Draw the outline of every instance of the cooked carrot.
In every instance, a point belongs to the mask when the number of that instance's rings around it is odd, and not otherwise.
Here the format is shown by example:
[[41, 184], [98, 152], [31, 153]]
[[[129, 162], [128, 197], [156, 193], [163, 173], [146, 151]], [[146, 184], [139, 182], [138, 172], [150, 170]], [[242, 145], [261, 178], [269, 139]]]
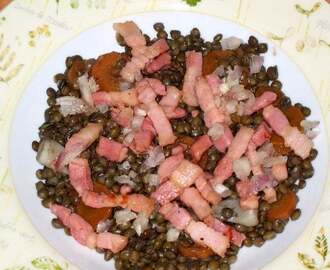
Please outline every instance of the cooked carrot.
[[287, 155], [291, 150], [291, 148], [285, 146], [285, 144], [284, 139], [280, 136], [274, 133], [272, 133], [271, 139], [271, 143], [272, 143], [274, 148], [276, 152], [282, 155]]
[[283, 110], [284, 114], [285, 114], [289, 121], [292, 127], [293, 126], [294, 126], [298, 128], [302, 131], [303, 131], [303, 129], [300, 124], [302, 120], [306, 119], [305, 118], [304, 114], [302, 112], [298, 107], [294, 106], [291, 106]]
[[[112, 213], [112, 208], [107, 208], [109, 207], [103, 208], [94, 208], [87, 206], [83, 203], [81, 199], [79, 199], [79, 200], [76, 207], [76, 213], [82, 217], [85, 220], [96, 230], [97, 224], [101, 221], [106, 219], [110, 217]], [[110, 193], [107, 187], [101, 184], [95, 182], [94, 186], [94, 190], [95, 192], [108, 194]]]
[[191, 258], [200, 259], [205, 259], [213, 255], [214, 255], [214, 253], [210, 248], [201, 246], [196, 244], [191, 246], [186, 246], [182, 244], [179, 244], [178, 249], [179, 247], [179, 252], [182, 256]]
[[91, 72], [91, 74], [95, 79], [101, 91], [118, 91], [120, 90], [119, 85], [119, 73], [117, 69], [115, 67], [117, 62], [122, 56], [122, 54], [117, 52], [112, 52], [100, 56], [97, 60], [92, 67]]
[[210, 52], [207, 55], [203, 57], [203, 65], [202, 72], [203, 70], [203, 75], [206, 75], [211, 73], [220, 65], [229, 60], [227, 59], [234, 54], [234, 52], [229, 50], [215, 50]]
[[297, 200], [298, 202], [297, 197], [295, 193], [291, 191], [290, 191], [283, 195], [281, 199], [271, 205], [271, 207], [268, 211], [267, 214], [267, 218], [269, 221], [273, 221], [277, 219], [283, 220], [284, 219], [288, 219], [296, 208]]

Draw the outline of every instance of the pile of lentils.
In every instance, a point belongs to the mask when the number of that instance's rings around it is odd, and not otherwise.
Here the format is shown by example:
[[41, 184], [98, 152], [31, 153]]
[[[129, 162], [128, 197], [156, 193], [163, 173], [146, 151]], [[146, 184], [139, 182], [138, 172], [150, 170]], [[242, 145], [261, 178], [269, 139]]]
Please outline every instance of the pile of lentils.
[[[104, 257], [107, 262], [114, 257], [116, 270], [220, 270], [229, 270], [231, 264], [235, 262], [240, 248], [232, 244], [223, 258], [216, 255], [211, 256], [205, 259], [195, 259], [182, 256], [178, 250], [178, 245], [193, 245], [193, 241], [188, 235], [182, 232], [177, 242], [166, 242], [166, 232], [171, 226], [160, 213], [154, 213], [149, 220], [152, 226], [138, 237], [130, 222], [124, 225], [117, 225], [112, 218], [109, 231], [129, 236], [129, 242], [126, 248], [116, 255], [109, 250], [97, 249]], [[68, 74], [73, 64], [78, 61], [81, 65], [79, 69], [75, 71], [77, 77], [89, 71], [96, 59], [84, 59], [78, 55], [66, 58], [66, 72], [53, 76], [58, 89], [50, 88], [46, 90], [48, 107], [44, 114], [45, 121], [39, 128], [39, 141], [46, 138], [54, 140], [64, 146], [70, 137], [90, 122], [103, 123], [103, 136], [122, 141], [123, 137], [121, 128], [111, 117], [109, 112], [104, 113], [96, 112], [89, 115], [81, 114], [62, 116], [56, 103], [56, 98], [64, 96], [72, 96], [80, 98], [80, 91], [68, 82]], [[205, 58], [212, 51], [221, 51], [222, 34], [215, 35], [212, 41], [206, 41], [202, 38], [198, 28], [193, 28], [188, 35], [184, 35], [178, 30], [166, 31], [163, 23], [155, 23], [156, 38], [151, 39], [148, 35], [144, 35], [149, 46], [159, 39], [166, 39], [170, 48], [172, 59], [171, 65], [167, 68], [151, 74], [143, 70], [143, 76], [160, 79], [165, 85], [173, 85], [181, 89], [185, 72], [185, 52], [193, 50], [201, 52]], [[36, 171], [36, 176], [39, 180], [36, 184], [37, 193], [43, 206], [49, 208], [50, 204], [54, 202], [75, 211], [79, 198], [69, 181], [68, 176], [45, 167]], [[255, 246], [260, 247], [268, 240], [274, 239], [278, 233], [282, 233], [289, 220], [276, 220], [271, 222], [267, 220], [266, 215], [271, 206], [260, 195], [258, 211], [259, 225], [252, 227], [227, 222], [234, 214], [233, 209], [227, 208], [222, 209], [222, 221], [231, 225], [238, 231], [247, 235], [242, 245], [248, 247]], [[282, 94], [276, 105], [282, 110], [294, 106], [300, 110], [305, 118], [311, 114], [310, 109], [298, 103], [292, 106], [291, 100], [281, 90], [283, 85], [278, 79], [277, 65], [266, 68], [262, 66], [260, 72], [254, 74], [244, 73], [241, 83], [248, 89], [254, 93], [261, 87], [266, 87], [270, 90]], [[289, 191], [296, 193], [305, 187], [307, 179], [313, 177], [314, 171], [311, 161], [317, 157], [317, 149], [312, 149], [309, 157], [304, 160], [289, 151], [287, 163], [289, 177], [276, 187], [277, 198], [279, 199]], [[111, 191], [119, 195], [120, 185], [113, 179], [117, 175], [128, 174], [128, 169], [97, 155], [95, 150], [97, 141], [80, 155], [89, 160], [93, 181], [104, 185]], [[207, 133], [202, 110], [195, 118], [191, 114], [193, 108], [181, 102], [180, 107], [186, 109], [188, 113], [185, 117], [171, 122], [175, 134], [181, 141], [190, 144], [196, 137]], [[259, 55], [267, 52], [267, 44], [258, 42], [257, 38], [250, 36], [247, 43], [243, 43], [226, 58], [219, 59], [219, 64], [227, 68], [236, 66], [249, 67], [252, 55]], [[155, 186], [149, 186], [145, 175], [156, 172], [155, 168], [146, 170], [141, 164], [146, 159], [146, 155], [138, 155], [130, 150], [127, 160], [137, 175], [133, 180], [135, 184], [134, 192], [149, 195], [155, 190]], [[242, 125], [255, 128], [264, 120], [260, 112], [247, 116], [239, 116], [235, 113], [231, 115], [232, 123], [230, 127], [234, 135]], [[212, 172], [223, 155], [213, 147], [204, 154], [200, 163], [204, 170]], [[235, 176], [231, 176], [224, 184], [232, 191], [231, 198], [238, 198], [235, 185], [238, 180]], [[131, 56], [130, 49], [125, 43], [122, 37], [117, 35], [117, 42], [125, 48], [126, 60]], [[70, 236], [69, 231], [58, 218], [53, 218], [52, 225], [56, 228], [62, 228]], [[114, 72], [118, 74], [127, 61], [121, 58], [116, 64]], [[291, 216], [291, 220], [297, 220], [301, 214], [301, 209], [295, 209]], [[169, 156], [174, 145], [169, 145], [164, 148], [165, 157]], [[33, 140], [32, 149], [38, 152], [39, 142]], [[191, 160], [190, 153], [186, 150], [184, 158]]]

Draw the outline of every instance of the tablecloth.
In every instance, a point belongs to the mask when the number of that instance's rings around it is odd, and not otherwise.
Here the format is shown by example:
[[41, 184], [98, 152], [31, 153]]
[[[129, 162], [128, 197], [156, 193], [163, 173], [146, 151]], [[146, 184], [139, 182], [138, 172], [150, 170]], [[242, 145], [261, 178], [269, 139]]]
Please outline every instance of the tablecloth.
[[[205, 0], [197, 1], [194, 7], [195, 0], [37, 0], [21, 0], [13, 2], [0, 12], [0, 269], [12, 270], [43, 269], [68, 269], [73, 270], [77, 268], [69, 263], [43, 239], [32, 225], [18, 200], [12, 181], [8, 157], [8, 145], [11, 122], [20, 97], [24, 92], [25, 87], [36, 71], [53, 51], [71, 38], [90, 27], [119, 16], [142, 12], [165, 10], [181, 10], [205, 13], [238, 22], [265, 35], [277, 43], [302, 70], [311, 84], [320, 102], [327, 126], [329, 128], [330, 79], [330, 1], [300, 0]], [[330, 182], [328, 180], [319, 209], [301, 236], [280, 256], [263, 268], [264, 270], [287, 269], [330, 269], [330, 256], [328, 252], [330, 221]]]

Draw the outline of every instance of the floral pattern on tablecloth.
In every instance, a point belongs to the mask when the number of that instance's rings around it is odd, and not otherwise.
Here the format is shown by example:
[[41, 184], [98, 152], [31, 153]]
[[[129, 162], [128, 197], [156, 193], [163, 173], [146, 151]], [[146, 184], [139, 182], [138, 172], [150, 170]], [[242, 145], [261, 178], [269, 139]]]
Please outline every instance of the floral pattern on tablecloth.
[[[71, 265], [48, 244], [38, 233], [31, 224], [19, 203], [12, 182], [8, 158], [8, 145], [10, 125], [17, 103], [31, 77], [53, 51], [78, 33], [92, 26], [115, 17], [141, 12], [161, 10], [181, 10], [199, 12], [232, 20], [249, 27], [269, 37], [291, 57], [301, 68], [311, 83], [320, 102], [327, 126], [329, 127], [330, 91], [330, 0], [281, 0], [275, 1], [253, 0], [211, 0], [191, 1], [197, 6], [190, 6], [184, 0], [16, 0], [0, 13], [0, 270], [33, 270], [40, 269], [51, 270], [78, 269]], [[320, 207], [303, 234], [286, 252], [262, 269], [268, 270], [285, 269], [313, 269], [317, 270], [329, 268], [328, 244], [330, 223], [330, 185], [328, 181]]]

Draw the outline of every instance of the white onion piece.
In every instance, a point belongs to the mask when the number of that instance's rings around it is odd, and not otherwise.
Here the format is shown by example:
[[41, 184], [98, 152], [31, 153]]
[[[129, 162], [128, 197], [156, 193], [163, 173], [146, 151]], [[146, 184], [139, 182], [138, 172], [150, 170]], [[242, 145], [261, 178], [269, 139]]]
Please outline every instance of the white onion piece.
[[264, 144], [259, 148], [259, 152], [260, 151], [266, 152], [268, 156], [273, 156], [275, 153], [275, 151], [272, 143], [269, 142]]
[[269, 157], [268, 153], [264, 151], [259, 150], [258, 152], [257, 150], [257, 164], [263, 164], [265, 159]]
[[228, 220], [229, 222], [241, 224], [247, 226], [256, 226], [258, 223], [258, 210], [256, 209], [245, 210], [240, 207], [240, 204], [238, 199], [227, 199], [222, 201], [217, 205], [213, 206], [213, 212], [215, 217], [221, 218], [221, 212], [223, 208], [231, 208], [235, 213], [235, 215]]
[[243, 43], [242, 39], [240, 39], [236, 37], [231, 36], [231, 37], [226, 38], [221, 40], [221, 45], [223, 50], [232, 50], [236, 49]]
[[40, 144], [38, 148], [38, 152], [36, 158], [39, 163], [47, 167], [52, 168], [53, 168], [53, 162], [64, 149], [62, 145], [55, 141], [50, 139], [43, 139]]
[[144, 161], [144, 165], [148, 168], [152, 168], [158, 166], [161, 162], [165, 160], [165, 156], [163, 152], [163, 150], [161, 146], [157, 146], [155, 147], [149, 151], [149, 155], [147, 159]]
[[230, 89], [230, 88], [229, 84], [228, 84], [224, 82], [225, 83], [221, 83], [219, 87], [220, 91], [222, 94], [226, 94]]
[[125, 91], [131, 88], [132, 88], [133, 84], [132, 86], [132, 83], [125, 81], [120, 81], [119, 83], [119, 87], [121, 91]]
[[246, 179], [249, 175], [251, 171], [251, 166], [249, 161], [247, 157], [243, 157], [237, 160], [234, 160], [233, 165], [233, 170], [236, 175], [237, 178], [242, 179]]
[[222, 124], [220, 123], [217, 123], [213, 124], [211, 128], [210, 127], [207, 133], [207, 135], [209, 135], [212, 139], [214, 141], [220, 138], [224, 133], [224, 128]]
[[262, 164], [263, 164], [264, 167], [273, 167], [275, 165], [282, 164], [287, 162], [287, 156], [276, 156], [274, 157], [269, 157], [264, 159]]
[[128, 171], [131, 167], [130, 163], [126, 160], [127, 161], [125, 161], [122, 163], [118, 165], [118, 168], [121, 170]]
[[137, 175], [137, 173], [135, 171], [131, 170], [128, 175], [131, 179], [136, 177]]
[[103, 104], [99, 104], [95, 106], [101, 113], [106, 113], [109, 109], [108, 105]]
[[320, 133], [320, 131], [309, 130], [306, 132], [306, 136], [311, 139], [313, 139], [319, 135]]
[[118, 225], [123, 224], [128, 224], [126, 223], [136, 218], [138, 216], [135, 213], [128, 209], [124, 209], [122, 210], [116, 211], [114, 215], [115, 220]]
[[128, 175], [118, 175], [120, 176], [116, 176], [115, 175], [114, 180], [117, 182], [121, 184], [126, 184], [134, 188], [136, 185], [130, 178]]
[[313, 129], [317, 127], [320, 123], [319, 121], [312, 121], [306, 120], [302, 120], [300, 123], [301, 127], [303, 127], [305, 131]]
[[147, 114], [147, 110], [141, 107], [136, 106], [134, 109], [134, 114], [137, 116], [146, 116]]
[[180, 231], [174, 228], [170, 228], [167, 232], [166, 237], [167, 237], [167, 241], [170, 242], [174, 242], [178, 240], [180, 233]]
[[224, 198], [230, 196], [232, 192], [231, 191], [229, 188], [222, 184], [217, 184], [214, 188], [214, 190]]
[[262, 66], [264, 61], [264, 57], [262, 56], [254, 55], [251, 57], [250, 66], [249, 64], [250, 69], [250, 73], [252, 74], [260, 72], [260, 70]]
[[223, 77], [225, 74], [225, 70], [223, 65], [218, 66], [216, 69], [215, 69], [213, 73], [221, 77]]
[[239, 83], [239, 80], [242, 74], [242, 68], [240, 66], [236, 65], [235, 64], [234, 69], [229, 68], [228, 70], [227, 79], [227, 83], [229, 83], [231, 88], [234, 85]]
[[104, 220], [103, 220], [98, 223], [96, 228], [96, 232], [98, 233], [102, 233], [108, 231], [108, 230], [111, 226], [112, 222], [108, 219]]
[[143, 122], [145, 118], [144, 116], [134, 116], [132, 120], [132, 129], [135, 130], [139, 130], [142, 125]]
[[138, 235], [139, 237], [148, 227], [148, 222], [149, 222], [148, 218], [143, 212], [139, 213], [137, 217], [134, 221], [133, 223], [133, 227]]
[[158, 186], [160, 182], [160, 178], [158, 174], [148, 174], [146, 177], [148, 178], [146, 179], [149, 185], [152, 186]]
[[96, 83], [95, 79], [93, 77], [89, 78], [87, 73], [85, 73], [77, 79], [78, 84], [81, 94], [82, 98], [88, 105], [93, 106], [93, 104], [92, 93], [98, 90], [99, 87], [98, 86]]
[[81, 99], [75, 97], [69, 96], [63, 96], [65, 97], [60, 97], [56, 99], [56, 104], [60, 106], [60, 110], [61, 114], [65, 117], [68, 115], [72, 115], [81, 113], [85, 113], [90, 114], [92, 113], [96, 110], [92, 108]]
[[127, 134], [124, 139], [123, 142], [124, 145], [129, 146], [132, 142], [134, 138], [135, 135], [134, 132], [131, 132]]
[[237, 100], [229, 100], [226, 104], [226, 109], [229, 114], [235, 113], [237, 111], [237, 107], [238, 103]]

